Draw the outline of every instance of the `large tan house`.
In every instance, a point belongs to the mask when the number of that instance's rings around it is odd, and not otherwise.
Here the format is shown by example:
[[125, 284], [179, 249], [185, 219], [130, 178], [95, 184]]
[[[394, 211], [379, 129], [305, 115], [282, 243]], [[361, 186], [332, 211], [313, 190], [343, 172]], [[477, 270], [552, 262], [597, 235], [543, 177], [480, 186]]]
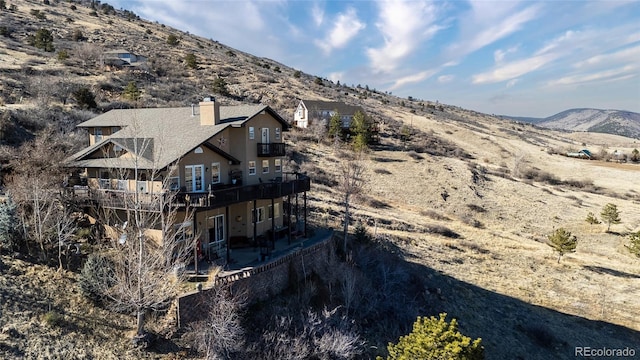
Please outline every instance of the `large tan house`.
[[298, 105], [294, 113], [294, 125], [301, 128], [306, 128], [315, 123], [318, 124], [328, 125], [329, 120], [335, 113], [339, 114], [342, 122], [342, 127], [347, 129], [349, 128], [354, 116], [358, 111], [364, 113], [361, 107], [346, 104], [342, 102], [336, 101], [305, 100], [301, 100]]
[[[260, 240], [274, 240], [279, 236], [292, 236], [291, 232], [301, 230], [289, 224], [302, 223], [302, 219], [292, 220], [292, 209], [286, 205], [295, 203], [299, 194], [306, 196], [306, 191], [310, 190], [310, 179], [304, 175], [284, 172], [285, 148], [282, 133], [288, 129], [287, 122], [267, 105], [220, 106], [213, 98], [206, 98], [197, 105], [180, 108], [154, 108], [113, 110], [77, 125], [89, 132], [89, 146], [72, 156], [71, 166], [79, 169], [86, 180], [86, 186], [76, 186], [76, 192], [86, 191], [97, 205], [117, 211], [126, 211], [125, 200], [134, 194], [143, 201], [171, 192], [177, 200], [172, 205], [184, 211], [181, 221], [199, 235], [199, 247], [204, 257], [229, 259], [229, 247], [256, 246]], [[195, 212], [192, 219], [184, 218], [187, 206]]]

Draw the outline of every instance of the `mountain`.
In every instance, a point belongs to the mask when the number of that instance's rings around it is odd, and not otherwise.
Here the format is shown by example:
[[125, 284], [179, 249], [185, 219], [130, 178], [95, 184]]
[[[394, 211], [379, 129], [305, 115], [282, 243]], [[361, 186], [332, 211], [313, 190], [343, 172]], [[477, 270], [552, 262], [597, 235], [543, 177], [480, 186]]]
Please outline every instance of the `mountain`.
[[[47, 132], [61, 133], [68, 142], [86, 143], [86, 135], [74, 129], [76, 124], [112, 108], [188, 106], [209, 94], [226, 105], [258, 102], [271, 106], [286, 119], [291, 119], [299, 99], [335, 100], [361, 106], [367, 114], [380, 122], [380, 143], [362, 156], [367, 171], [365, 189], [354, 201], [351, 215], [369, 232], [363, 246], [383, 249], [378, 253], [355, 251], [342, 255], [350, 260], [326, 278], [314, 273], [287, 293], [250, 309], [246, 315], [260, 321], [244, 321], [247, 348], [257, 348], [255, 339], [274, 339], [275, 345], [292, 347], [278, 359], [294, 353], [308, 324], [296, 318], [312, 309], [344, 315], [367, 347], [362, 359], [386, 356], [386, 345], [409, 331], [415, 318], [445, 312], [456, 318], [467, 336], [482, 337], [488, 358], [573, 359], [576, 346], [621, 348], [640, 341], [640, 304], [636, 298], [640, 263], [626, 252], [627, 233], [640, 231], [639, 193], [637, 184], [638, 164], [576, 159], [558, 155], [586, 147], [595, 154], [630, 153], [638, 146], [631, 138], [586, 132], [567, 133], [479, 113], [451, 105], [400, 98], [362, 85], [345, 86], [227, 46], [214, 40], [190, 34], [93, 1], [9, 0], [10, 8], [0, 12], [0, 162], [24, 155], [14, 149], [24, 141]], [[162, 334], [166, 347], [149, 352], [131, 350], [129, 340], [134, 318], [92, 305], [78, 290], [78, 271], [62, 271], [16, 259], [15, 253], [0, 256], [0, 359], [44, 358], [155, 359], [195, 358], [193, 346], [172, 329]], [[284, 134], [289, 158], [286, 165], [313, 178], [307, 204], [311, 228], [328, 226], [341, 230], [344, 197], [337, 186], [341, 165], [353, 159], [354, 153], [323, 137], [322, 129], [293, 130]], [[547, 236], [562, 226], [580, 239], [576, 252], [564, 255], [561, 264], [547, 244]], [[145, 65], [121, 68], [103, 66], [100, 55], [115, 49], [125, 49], [147, 58]], [[623, 221], [606, 233], [606, 226], [584, 222], [588, 212], [598, 214], [606, 203], [616, 203]], [[50, 30], [55, 51], [47, 52], [29, 44], [40, 29]], [[87, 110], [74, 94], [83, 87], [95, 95], [96, 107]], [[134, 98], [129, 90], [132, 82], [140, 93]], [[191, 67], [187, 55], [194, 54], [197, 66]], [[322, 337], [322, 344], [341, 342]], [[158, 320], [155, 329], [164, 329], [164, 321]], [[335, 333], [352, 332], [350, 326]], [[82, 246], [82, 257], [90, 251]]]
[[586, 108], [584, 109], [573, 109], [567, 110], [546, 118], [509, 117], [510, 119], [535, 124], [539, 126], [551, 129], [574, 131], [583, 131], [614, 134], [634, 138], [640, 138], [640, 114], [628, 111], [591, 109]]

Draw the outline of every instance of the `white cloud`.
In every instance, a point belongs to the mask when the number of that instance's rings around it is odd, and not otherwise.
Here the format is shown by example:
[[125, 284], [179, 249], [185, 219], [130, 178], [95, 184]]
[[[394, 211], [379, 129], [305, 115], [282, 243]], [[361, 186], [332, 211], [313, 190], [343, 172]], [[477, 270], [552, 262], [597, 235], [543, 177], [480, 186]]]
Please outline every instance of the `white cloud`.
[[431, 3], [423, 1], [412, 1], [386, 0], [379, 3], [379, 20], [376, 25], [384, 39], [384, 46], [366, 49], [374, 72], [389, 72], [397, 68], [400, 62], [414, 52], [419, 45], [432, 37], [444, 27], [435, 24], [437, 17], [437, 8]]
[[437, 78], [438, 82], [442, 84], [447, 83], [448, 83], [454, 80], [455, 77], [456, 76], [448, 74], [450, 75], [442, 75]]
[[517, 52], [518, 48], [517, 46], [510, 48], [506, 50], [499, 49], [494, 52], [494, 62], [498, 64], [503, 62], [506, 55], [508, 54]]
[[609, 65], [613, 63], [621, 63], [619, 62], [630, 63], [637, 62], [640, 57], [640, 46], [635, 46], [618, 51], [613, 53], [607, 54], [603, 54], [594, 56], [587, 59], [574, 64], [574, 68], [583, 68], [596, 66], [603, 65]]
[[605, 70], [598, 72], [586, 74], [580, 74], [563, 77], [559, 79], [550, 81], [548, 84], [549, 86], [564, 85], [572, 85], [590, 82], [598, 81], [625, 80], [639, 75], [638, 72], [638, 65], [632, 64], [617, 68]]
[[336, 83], [342, 79], [343, 79], [344, 75], [344, 72], [333, 72], [329, 74], [327, 78], [332, 81]]
[[326, 55], [330, 54], [335, 49], [343, 48], [362, 30], [367, 26], [364, 23], [360, 21], [354, 8], [348, 8], [346, 12], [338, 14], [338, 15], [331, 29], [323, 40], [318, 40], [315, 42], [317, 46], [323, 50]]
[[425, 80], [431, 77], [437, 73], [440, 69], [433, 69], [425, 71], [419, 73], [403, 77], [395, 81], [393, 85], [390, 88], [390, 90], [394, 90], [408, 84], [415, 83]]
[[481, 1], [471, 1], [472, 7], [470, 17], [459, 21], [464, 25], [461, 25], [461, 41], [450, 46], [449, 51], [451, 57], [456, 58], [461, 58], [482, 48], [523, 29], [525, 24], [535, 19], [539, 16], [541, 6], [536, 4], [527, 7], [521, 10], [517, 9], [518, 2], [501, 2], [497, 4], [493, 2]]
[[324, 21], [324, 17], [325, 13], [323, 8], [321, 8], [320, 4], [316, 2], [314, 2], [314, 3], [311, 10], [312, 19], [313, 19], [315, 25], [318, 26], [322, 25]]
[[515, 79], [513, 79], [507, 82], [506, 87], [506, 88], [510, 88], [516, 85], [519, 81], [519, 79], [517, 78]]
[[556, 59], [556, 55], [546, 54], [512, 62], [500, 66], [490, 71], [478, 74], [473, 76], [473, 83], [477, 84], [496, 83], [517, 78], [528, 73], [538, 69]]

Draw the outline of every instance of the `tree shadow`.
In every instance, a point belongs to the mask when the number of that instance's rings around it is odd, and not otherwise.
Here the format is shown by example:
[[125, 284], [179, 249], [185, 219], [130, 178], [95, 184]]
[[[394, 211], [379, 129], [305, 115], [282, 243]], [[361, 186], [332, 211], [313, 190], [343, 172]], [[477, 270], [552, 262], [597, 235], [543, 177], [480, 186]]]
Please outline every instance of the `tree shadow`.
[[611, 275], [616, 277], [636, 279], [640, 279], [640, 275], [636, 274], [633, 274], [612, 269], [598, 266], [594, 266], [586, 265], [582, 267], [587, 270], [601, 274], [606, 274]]

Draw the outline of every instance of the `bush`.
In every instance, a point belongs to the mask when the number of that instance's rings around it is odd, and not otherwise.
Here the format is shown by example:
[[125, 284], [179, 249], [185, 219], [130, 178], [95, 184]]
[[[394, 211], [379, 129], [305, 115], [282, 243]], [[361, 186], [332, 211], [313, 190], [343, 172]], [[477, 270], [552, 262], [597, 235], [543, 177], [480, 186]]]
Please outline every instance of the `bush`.
[[196, 56], [192, 53], [190, 53], [185, 56], [185, 63], [187, 67], [188, 68], [193, 69], [197, 69], [198, 63], [197, 65], [197, 60]]
[[83, 295], [97, 304], [103, 303], [107, 297], [106, 290], [113, 285], [114, 265], [110, 259], [100, 254], [91, 254], [85, 263], [80, 274], [78, 284]]
[[[414, 324], [412, 332], [405, 336], [401, 336], [397, 344], [389, 344], [387, 348], [389, 353], [387, 360], [414, 359], [444, 359], [448, 360], [463, 359], [468, 359], [472, 360], [484, 358], [484, 349], [481, 344], [480, 337], [472, 342], [470, 338], [465, 336], [458, 331], [456, 319], [452, 319], [450, 323], [445, 321], [446, 313], [440, 313], [439, 319], [432, 316], [429, 318], [419, 317]], [[381, 356], [376, 359], [382, 360]]]
[[35, 47], [43, 50], [47, 52], [53, 52], [55, 49], [53, 43], [53, 36], [49, 30], [42, 28], [37, 31], [35, 35], [29, 36], [28, 40], [29, 44]]
[[81, 108], [86, 109], [93, 109], [97, 107], [97, 104], [95, 100], [95, 96], [87, 87], [83, 87], [73, 92], [73, 96], [76, 101]]
[[63, 317], [58, 312], [54, 311], [49, 311], [43, 315], [43, 320], [48, 326], [53, 327], [58, 327], [62, 325]]
[[63, 61], [67, 59], [68, 59], [69, 56], [67, 51], [65, 50], [59, 50], [57, 54], [57, 58], [59, 61]]
[[178, 44], [179, 42], [178, 38], [174, 35], [172, 34], [168, 35], [168, 36], [166, 41], [168, 45], [174, 46]]

